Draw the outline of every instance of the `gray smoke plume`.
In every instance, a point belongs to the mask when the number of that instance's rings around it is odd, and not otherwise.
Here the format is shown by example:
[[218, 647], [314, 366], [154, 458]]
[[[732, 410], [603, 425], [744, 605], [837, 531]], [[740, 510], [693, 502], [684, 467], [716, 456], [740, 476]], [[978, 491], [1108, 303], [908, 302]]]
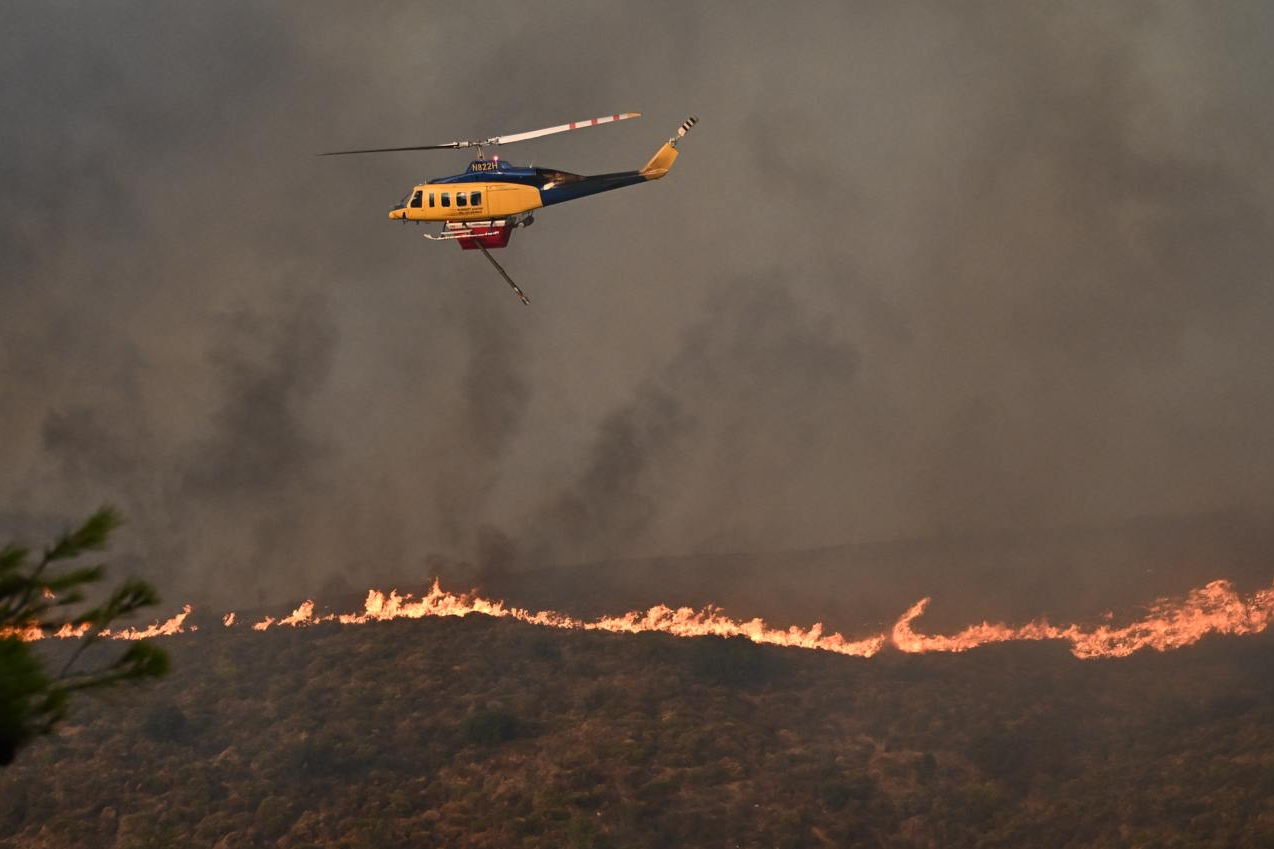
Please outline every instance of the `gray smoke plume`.
[[[222, 604], [274, 602], [327, 587], [423, 577], [434, 569], [487, 581], [554, 564], [693, 552], [773, 552], [879, 539], [961, 539], [1129, 526], [1148, 516], [1235, 515], [1243, 550], [1227, 548], [1224, 534], [1186, 532], [1181, 545], [1216, 564], [1260, 562], [1274, 505], [1272, 229], [1274, 117], [1269, 7], [1255, 2], [1205, 10], [1156, 1], [1101, 7], [845, 3], [723, 7], [704, 3], [496, 4], [481, 12], [429, 4], [14, 4], [0, 39], [0, 357], [0, 535], [39, 533], [111, 499], [130, 516], [125, 558], [175, 598], [190, 592]], [[465, 158], [449, 152], [317, 159], [319, 150], [429, 143], [526, 129], [633, 108], [646, 118], [500, 150], [510, 160], [594, 174], [639, 166], [689, 113], [702, 118], [666, 180], [544, 211], [499, 257], [535, 301], [524, 309], [479, 256], [423, 241], [384, 213], [416, 179], [461, 170]], [[1021, 558], [1033, 600], [1086, 580], [1083, 545], [1055, 558]], [[1016, 588], [978, 565], [980, 548], [934, 544], [950, 574]], [[890, 579], [884, 567], [856, 570], [833, 590]], [[1114, 568], [1142, 575], [1149, 549], [1132, 546]]]

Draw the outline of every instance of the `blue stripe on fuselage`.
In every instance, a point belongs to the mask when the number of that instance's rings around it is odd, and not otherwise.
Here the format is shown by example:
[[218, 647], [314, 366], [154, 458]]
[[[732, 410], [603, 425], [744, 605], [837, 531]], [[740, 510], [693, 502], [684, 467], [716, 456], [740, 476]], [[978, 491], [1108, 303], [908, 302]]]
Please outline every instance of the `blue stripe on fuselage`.
[[564, 180], [550, 188], [541, 188], [540, 192], [542, 205], [547, 206], [568, 201], [587, 196], [644, 182], [646, 178], [636, 171], [585, 177]]
[[548, 178], [541, 179], [534, 169], [518, 169], [517, 171], [503, 170], [498, 172], [478, 173], [468, 173], [429, 180], [429, 184], [444, 184], [477, 182], [492, 183], [502, 182], [538, 186]]

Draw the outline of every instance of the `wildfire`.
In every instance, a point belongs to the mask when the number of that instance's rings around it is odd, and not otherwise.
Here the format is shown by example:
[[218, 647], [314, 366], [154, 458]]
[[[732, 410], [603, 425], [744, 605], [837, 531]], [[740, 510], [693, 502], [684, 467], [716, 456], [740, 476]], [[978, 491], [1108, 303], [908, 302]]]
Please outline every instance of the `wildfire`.
[[1263, 632], [1274, 618], [1274, 588], [1259, 591], [1248, 600], [1243, 599], [1228, 581], [1219, 580], [1193, 590], [1182, 600], [1161, 599], [1151, 606], [1146, 616], [1120, 629], [1105, 624], [1087, 631], [1076, 625], [1056, 627], [1041, 619], [1018, 627], [986, 623], [969, 627], [952, 636], [927, 636], [915, 633], [910, 626], [924, 611], [931, 599], [925, 598], [913, 605], [895, 624], [891, 633], [891, 642], [904, 652], [961, 652], [989, 643], [1012, 641], [1061, 640], [1070, 642], [1072, 654], [1079, 658], [1124, 657], [1145, 648], [1164, 651], [1191, 644], [1210, 633], [1239, 635]]
[[[164, 621], [154, 623], [144, 628], [129, 627], [119, 630], [103, 629], [99, 636], [110, 639], [133, 641], [198, 631], [198, 626], [192, 625], [187, 628], [184, 623], [193, 611], [193, 606], [186, 604], [180, 613]], [[36, 623], [20, 629], [12, 629], [0, 630], [0, 638], [13, 636], [26, 641], [33, 641], [49, 637], [61, 639], [79, 638], [89, 633], [92, 625], [85, 623], [77, 626], [65, 624], [51, 633], [46, 632]]]
[[161, 623], [155, 623], [143, 629], [131, 628], [116, 632], [105, 631], [104, 635], [113, 639], [130, 640], [139, 640], [162, 636], [170, 636], [183, 633], [187, 631], [197, 631], [198, 627], [193, 625], [187, 630], [184, 626], [185, 621], [192, 612], [192, 606], [186, 603], [180, 613]]
[[368, 591], [363, 613], [314, 615], [314, 602], [308, 600], [281, 621], [268, 617], [252, 626], [254, 630], [265, 630], [273, 626], [301, 625], [332, 621], [347, 625], [404, 618], [416, 619], [424, 617], [482, 615], [498, 618], [509, 618], [545, 627], [580, 630], [596, 630], [627, 633], [660, 632], [680, 636], [743, 636], [760, 643], [809, 648], [867, 657], [876, 653], [884, 643], [883, 635], [851, 642], [839, 634], [823, 635], [821, 623], [804, 630], [796, 627], [785, 630], [771, 628], [758, 618], [743, 622], [734, 621], [712, 606], [698, 611], [691, 608], [674, 609], [661, 605], [639, 612], [590, 621], [577, 619], [554, 611], [532, 612], [470, 594], [456, 594], [443, 590], [436, 579], [427, 595], [418, 599], [392, 591], [388, 596], [377, 590]]
[[[1042, 619], [1018, 626], [984, 622], [950, 635], [918, 634], [912, 627], [931, 601], [923, 598], [907, 610], [888, 632], [851, 640], [838, 633], [825, 634], [821, 622], [806, 628], [778, 629], [757, 618], [744, 621], [734, 620], [715, 607], [675, 609], [662, 605], [617, 616], [584, 621], [552, 610], [533, 612], [471, 594], [446, 592], [435, 579], [428, 593], [418, 598], [408, 594], [370, 590], [360, 613], [317, 613], [314, 601], [308, 599], [283, 618], [266, 617], [250, 626], [255, 631], [329, 623], [355, 625], [398, 619], [478, 615], [509, 619], [556, 629], [627, 633], [658, 632], [680, 637], [706, 636], [743, 637], [757, 643], [804, 648], [867, 658], [876, 655], [887, 643], [906, 653], [963, 652], [986, 644], [1013, 641], [1059, 640], [1068, 642], [1073, 655], [1082, 659], [1124, 657], [1146, 648], [1164, 651], [1192, 644], [1208, 634], [1246, 635], [1262, 632], [1274, 621], [1274, 586], [1243, 598], [1228, 581], [1217, 580], [1176, 600], [1160, 599], [1150, 606], [1143, 617], [1121, 628], [1106, 624], [1087, 629], [1079, 625], [1055, 626]], [[106, 638], [130, 640], [180, 634], [199, 629], [185, 624], [193, 609], [187, 604], [178, 615], [143, 629], [132, 628], [102, 632]], [[51, 634], [35, 626], [0, 633], [26, 640], [83, 637], [89, 626], [64, 626]], [[237, 616], [233, 611], [221, 618], [225, 627], [234, 626]]]

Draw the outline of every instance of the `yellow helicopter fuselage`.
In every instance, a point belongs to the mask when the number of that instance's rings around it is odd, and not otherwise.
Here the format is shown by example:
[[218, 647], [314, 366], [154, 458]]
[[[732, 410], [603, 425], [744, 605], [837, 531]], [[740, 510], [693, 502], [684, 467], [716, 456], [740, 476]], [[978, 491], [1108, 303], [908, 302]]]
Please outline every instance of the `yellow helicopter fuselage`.
[[405, 208], [391, 211], [390, 218], [432, 222], [456, 222], [485, 220], [510, 217], [538, 209], [543, 206], [539, 190], [532, 186], [509, 183], [469, 182], [465, 183], [424, 183], [413, 187], [411, 202]]

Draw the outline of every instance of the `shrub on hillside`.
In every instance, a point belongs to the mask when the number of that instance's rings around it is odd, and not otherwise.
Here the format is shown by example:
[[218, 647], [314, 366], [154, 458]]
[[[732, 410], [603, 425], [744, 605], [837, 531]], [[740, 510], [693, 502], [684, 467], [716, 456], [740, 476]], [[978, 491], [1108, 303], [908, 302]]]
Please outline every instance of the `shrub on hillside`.
[[467, 719], [464, 725], [465, 738], [471, 743], [492, 744], [509, 741], [518, 736], [519, 724], [515, 716], [501, 710], [488, 710], [473, 714]]

